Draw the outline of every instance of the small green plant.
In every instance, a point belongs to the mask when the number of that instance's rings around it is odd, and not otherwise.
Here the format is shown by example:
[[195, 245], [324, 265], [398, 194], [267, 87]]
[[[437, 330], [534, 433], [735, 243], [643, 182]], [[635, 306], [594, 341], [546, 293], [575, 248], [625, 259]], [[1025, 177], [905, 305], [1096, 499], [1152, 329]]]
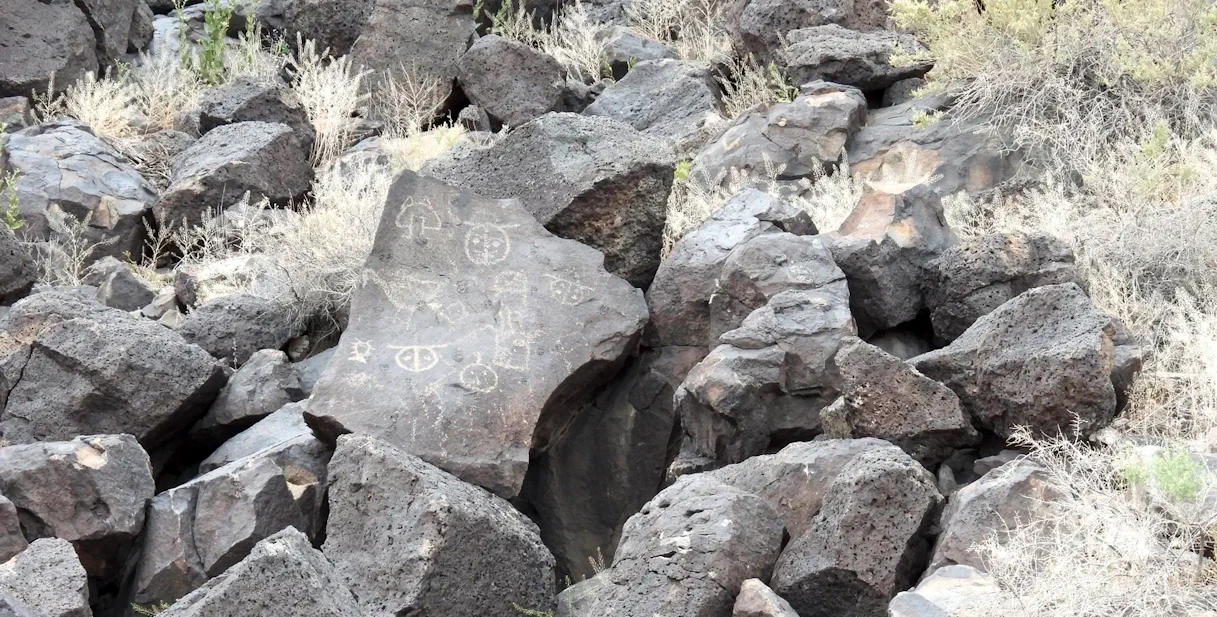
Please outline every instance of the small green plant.
[[912, 123], [915, 129], [924, 129], [932, 126], [940, 122], [944, 116], [944, 112], [937, 110], [916, 110], [912, 117]]
[[674, 179], [678, 182], [687, 182], [690, 178], [692, 167], [692, 160], [683, 160], [676, 163], [674, 174]]
[[791, 85], [787, 80], [785, 76], [775, 63], [769, 63], [767, 68], [770, 85], [778, 101], [785, 102], [792, 102], [799, 94], [799, 88]]
[[148, 617], [152, 617], [161, 613], [169, 608], [170, 604], [164, 601], [162, 601], [144, 606], [135, 603], [131, 603], [131, 608], [136, 614]]
[[1195, 501], [1204, 487], [1204, 467], [1194, 459], [1189, 452], [1182, 450], [1175, 450], [1153, 456], [1149, 461], [1138, 461], [1126, 464], [1120, 470], [1126, 482], [1135, 487], [1150, 488], [1173, 501]]
[[0, 177], [0, 199], [3, 205], [0, 217], [9, 230], [15, 231], [25, 226], [25, 220], [20, 216], [16, 187], [18, 176], [17, 171], [12, 171]]
[[513, 602], [512, 605], [512, 609], [529, 617], [553, 617], [555, 612], [550, 611], [531, 609], [521, 606]]
[[227, 34], [233, 10], [233, 5], [216, 0], [210, 0], [204, 15], [204, 26], [205, 34], [199, 43], [200, 48], [198, 56], [196, 69], [200, 79], [209, 84], [216, 85], [223, 82], [226, 74], [225, 63], [225, 49]]

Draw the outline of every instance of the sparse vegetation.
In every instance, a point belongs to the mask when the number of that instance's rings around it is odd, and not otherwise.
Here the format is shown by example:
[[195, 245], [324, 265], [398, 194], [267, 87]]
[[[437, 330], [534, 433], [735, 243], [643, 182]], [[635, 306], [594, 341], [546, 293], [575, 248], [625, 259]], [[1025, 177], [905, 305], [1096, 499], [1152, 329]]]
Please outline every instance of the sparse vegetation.
[[316, 133], [313, 155], [314, 164], [320, 165], [336, 156], [349, 145], [350, 137], [357, 124], [356, 112], [369, 96], [363, 89], [363, 81], [369, 72], [352, 66], [348, 57], [333, 59], [327, 50], [318, 50], [315, 41], [298, 40], [296, 56], [288, 60], [289, 68], [294, 72], [293, 87], [300, 100]]
[[25, 221], [20, 213], [17, 192], [18, 173], [14, 170], [0, 175], [0, 218], [8, 229], [15, 232], [25, 226]]

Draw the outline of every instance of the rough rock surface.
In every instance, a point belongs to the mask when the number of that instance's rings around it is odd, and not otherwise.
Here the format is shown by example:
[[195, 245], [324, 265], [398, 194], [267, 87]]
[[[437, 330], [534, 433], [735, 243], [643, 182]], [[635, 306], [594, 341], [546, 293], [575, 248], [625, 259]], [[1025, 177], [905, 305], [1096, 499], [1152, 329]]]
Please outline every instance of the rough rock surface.
[[311, 148], [315, 138], [315, 133], [299, 100], [292, 90], [276, 82], [249, 76], [242, 76], [206, 90], [201, 94], [198, 102], [199, 112], [199, 131], [205, 134], [219, 126], [241, 122], [253, 121], [284, 124], [291, 128], [305, 150]]
[[959, 246], [948, 249], [930, 264], [932, 276], [924, 292], [936, 338], [944, 345], [957, 338], [980, 317], [994, 310], [1013, 297], [1035, 287], [1072, 282], [1084, 287], [1084, 281], [1075, 264], [1074, 255], [1068, 246], [1058, 239], [1044, 234], [994, 233], [962, 242]]
[[989, 472], [976, 481], [958, 490], [950, 499], [943, 513], [940, 533], [934, 547], [929, 571], [956, 564], [969, 566], [983, 571], [987, 570], [982, 557], [971, 550], [973, 546], [988, 539], [993, 533], [1001, 533], [1033, 520], [1039, 520], [1049, 516], [1053, 508], [1052, 501], [1060, 495], [1043, 467], [1027, 459], [1018, 459]]
[[493, 34], [480, 39], [459, 58], [457, 79], [468, 98], [501, 123], [513, 127], [522, 125], [535, 118], [560, 107], [566, 71], [555, 59], [530, 46]]
[[978, 320], [948, 347], [909, 360], [920, 372], [950, 387], [977, 424], [1002, 437], [1008, 437], [1015, 426], [1026, 426], [1037, 432], [1088, 435], [1108, 425], [1114, 416], [1125, 390], [1141, 363], [1140, 352], [1120, 321], [1098, 309], [1075, 283], [1039, 287], [1023, 293]]
[[79, 221], [89, 220], [85, 239], [98, 245], [90, 257], [95, 260], [106, 256], [141, 255], [145, 236], [144, 220], [156, 199], [156, 189], [136, 171], [130, 162], [82, 124], [71, 120], [33, 126], [8, 135], [0, 153], [0, 171], [17, 171], [16, 193], [20, 215], [25, 222], [22, 233], [37, 238], [47, 237], [54, 232], [53, 218], [67, 215]]
[[701, 150], [694, 159], [691, 174], [694, 179], [711, 186], [731, 182], [733, 174], [766, 175], [771, 168], [777, 172], [777, 180], [793, 180], [812, 177], [836, 164], [843, 154], [848, 140], [862, 126], [866, 112], [866, 100], [857, 89], [840, 86], [826, 86], [801, 95], [787, 103], [780, 102], [755, 107], [743, 113], [714, 141]]
[[308, 152], [291, 127], [283, 124], [264, 122], [237, 122], [216, 127], [173, 159], [171, 184], [154, 206], [153, 212], [159, 224], [199, 223], [217, 209], [236, 204], [249, 192], [251, 204], [264, 197], [275, 204], [286, 204], [303, 196], [313, 179], [313, 169], [309, 162]]
[[38, 274], [32, 257], [27, 249], [21, 243], [13, 232], [4, 226], [0, 230], [0, 304], [10, 304], [22, 298], [32, 289]]
[[663, 491], [627, 522], [612, 567], [563, 591], [558, 597], [557, 617], [648, 617], [652, 615], [678, 615], [729, 616], [737, 593], [745, 580], [755, 578], [767, 581], [784, 539], [782, 523], [769, 504], [760, 498], [737, 490], [701, 474], [682, 478]]
[[315, 40], [318, 49], [328, 49], [336, 58], [347, 54], [363, 30], [375, 4], [374, 0], [293, 0], [288, 3], [283, 13], [284, 29], [290, 33], [298, 33], [306, 40]]
[[0, 595], [24, 605], [41, 617], [92, 617], [89, 605], [89, 588], [87, 575], [70, 543], [60, 538], [43, 538], [33, 542], [26, 550], [0, 565]]
[[645, 37], [624, 26], [616, 25], [599, 29], [594, 36], [596, 41], [604, 46], [604, 59], [611, 71], [614, 79], [620, 80], [630, 71], [630, 65], [652, 60], [676, 59], [677, 55], [671, 48], [657, 40]]
[[0, 134], [17, 131], [28, 127], [36, 123], [32, 111], [30, 100], [25, 96], [10, 96], [8, 97], [0, 97], [0, 122], [4, 127]]
[[312, 432], [305, 423], [303, 413], [308, 401], [302, 401], [285, 405], [227, 441], [199, 464], [199, 473], [203, 474], [260, 451], [303, 436], [311, 436]]
[[885, 89], [901, 80], [921, 77], [932, 67], [932, 63], [920, 62], [896, 66], [889, 61], [898, 44], [905, 52], [913, 52], [922, 47], [912, 35], [886, 31], [859, 32], [842, 27], [837, 23], [790, 31], [785, 36], [788, 46], [783, 55], [786, 76], [793, 84], [804, 84], [816, 80], [820, 80], [852, 86], [868, 91]]
[[951, 615], [992, 614], [998, 610], [995, 600], [1002, 593], [1000, 587], [986, 574], [969, 566], [951, 565], [937, 570], [922, 580], [915, 589], [901, 592], [893, 598], [888, 607], [888, 617], [947, 617]]
[[6, 406], [0, 416], [0, 432], [10, 444], [71, 438], [79, 435], [127, 433], [136, 436], [145, 447], [152, 448], [195, 421], [222, 387], [224, 378], [221, 368], [205, 352], [160, 325], [96, 303], [90, 288], [49, 291], [30, 296], [14, 305], [6, 321], [6, 332], [0, 336], [0, 348], [23, 351], [11, 375]]
[[230, 379], [204, 417], [193, 427], [192, 432], [199, 435], [229, 435], [248, 427], [286, 405], [304, 399], [305, 395], [300, 385], [299, 377], [285, 353], [278, 350], [268, 349], [255, 352]]
[[22, 551], [29, 545], [25, 537], [21, 528], [18, 511], [12, 501], [0, 494], [0, 562], [6, 561]]
[[90, 71], [96, 73], [98, 69], [94, 33], [86, 17], [75, 3], [69, 2], [42, 2], [38, 0], [5, 0], [5, 20], [0, 26], [0, 49], [5, 50], [0, 56], [0, 96], [30, 96], [35, 92], [42, 93], [47, 91], [51, 74], [55, 74], [56, 89], [61, 91]]
[[307, 536], [294, 528], [285, 529], [257, 543], [246, 558], [160, 614], [166, 617], [203, 617], [244, 614], [266, 617], [362, 617], [366, 614], [359, 608], [356, 598], [342, 583], [333, 567], [320, 552], [313, 548]]
[[758, 579], [748, 579], [742, 584], [731, 613], [731, 617], [798, 617], [791, 605], [775, 593], [763, 582]]
[[891, 441], [928, 468], [934, 469], [955, 451], [979, 443], [980, 436], [963, 410], [956, 395], [947, 387], [922, 375], [906, 363], [874, 346], [859, 340], [842, 346], [831, 361], [832, 382], [843, 394], [840, 402], [821, 412], [821, 419], [827, 433], [835, 437], [875, 437]]
[[[468, 48], [475, 31], [475, 23], [470, 5], [466, 3], [457, 4], [450, 0], [421, 0], [404, 6], [397, 0], [371, 0], [372, 6], [361, 32], [351, 48], [350, 57], [353, 66], [362, 66], [374, 72], [395, 71], [404, 66], [420, 77], [432, 77], [439, 80], [443, 90], [441, 94], [446, 97], [452, 80], [457, 74], [457, 65], [461, 56]], [[365, 9], [357, 3], [346, 0], [343, 5], [356, 4], [356, 15]]]
[[841, 344], [856, 337], [855, 324], [849, 312], [849, 294], [842, 281], [814, 290], [780, 292], [744, 320], [743, 326], [720, 337], [723, 343], [691, 370], [675, 396], [685, 431], [697, 453], [731, 464], [795, 441], [809, 439], [822, 432], [819, 411], [837, 399], [837, 392], [830, 382], [826, 366]]
[[623, 524], [660, 490], [667, 467], [676, 454], [679, 435], [673, 398], [675, 387], [663, 374], [686, 369], [701, 358], [669, 348], [662, 351], [647, 351], [639, 358], [632, 360], [613, 382], [588, 402], [565, 433], [540, 457], [531, 462], [523, 495], [536, 511], [542, 538], [554, 552], [561, 570], [577, 581], [596, 574], [588, 558], [597, 557], [611, 563]]
[[333, 480], [329, 490], [329, 519], [323, 552], [334, 564], [338, 577], [353, 591], [367, 615], [379, 617], [408, 614], [501, 617], [514, 616], [513, 604], [535, 610], [549, 610], [554, 602], [553, 557], [540, 540], [536, 526], [504, 500], [468, 484], [384, 442], [365, 436], [341, 436], [329, 469]]
[[619, 120], [644, 133], [671, 140], [676, 143], [678, 152], [693, 151], [704, 143], [708, 126], [721, 121], [720, 88], [708, 68], [700, 63], [669, 59], [637, 62], [622, 79], [611, 84], [582, 112], [586, 115], [605, 116]]
[[717, 345], [717, 336], [712, 336], [710, 302], [726, 259], [737, 246], [764, 233], [782, 231], [800, 235], [815, 234], [816, 228], [807, 213], [780, 199], [756, 190], [745, 190], [730, 200], [697, 229], [690, 232], [677, 242], [659, 268], [647, 294], [654, 340], [656, 345], [702, 347], [708, 350]]
[[885, 617], [888, 602], [897, 592], [909, 588], [924, 566], [929, 546], [926, 536], [941, 500], [931, 474], [904, 453], [887, 448], [860, 454], [835, 478], [825, 495], [822, 508], [806, 533], [792, 541], [783, 552], [775, 568], [771, 584], [774, 591], [787, 600], [802, 617]]
[[292, 336], [292, 328], [290, 308], [277, 302], [246, 294], [237, 294], [215, 298], [200, 305], [188, 314], [178, 330], [184, 339], [198, 345], [215, 357], [237, 366], [243, 365], [258, 350], [282, 348]]
[[111, 576], [121, 569], [129, 544], [141, 533], [145, 518], [144, 507], [155, 491], [149, 457], [131, 435], [101, 435], [76, 438], [70, 441], [17, 445], [0, 448], [0, 491], [19, 511], [24, 531], [32, 537], [54, 536], [72, 542], [90, 574], [101, 577]]
[[849, 280], [850, 305], [862, 336], [866, 337], [878, 330], [894, 327], [913, 320], [925, 307], [923, 290], [931, 276], [929, 263], [956, 243], [956, 237], [946, 225], [940, 198], [928, 184], [911, 186], [871, 183], [864, 192], [857, 207], [840, 227], [831, 246], [833, 256]]
[[136, 563], [132, 601], [144, 605], [177, 600], [244, 559], [258, 542], [288, 527], [293, 527], [315, 538], [321, 524], [330, 450], [310, 435], [286, 441], [208, 472], [182, 485], [157, 495], [149, 504], [142, 551]]
[[355, 431], [379, 437], [464, 479], [511, 498], [521, 489], [531, 449], [544, 450], [573, 416], [570, 404], [607, 382], [636, 346], [647, 313], [641, 292], [605, 272], [598, 251], [548, 234], [517, 200], [488, 200], [405, 171], [392, 185], [363, 281], [353, 300], [350, 323], [331, 362], [315, 388], [308, 412], [311, 425], [328, 435]]
[[800, 0], [792, 2], [785, 0], [742, 0], [733, 5], [729, 13], [727, 26], [737, 52], [754, 55], [763, 65], [780, 58], [786, 35], [793, 30], [829, 24], [839, 24], [854, 30], [867, 31], [885, 28], [888, 19], [887, 6], [883, 0]]
[[607, 118], [564, 113], [544, 115], [508, 133], [487, 149], [458, 148], [424, 166], [422, 173], [490, 198], [519, 198], [527, 210], [551, 232], [561, 237], [578, 240], [605, 253], [605, 268], [641, 288], [650, 283], [659, 264], [667, 197], [672, 183], [675, 154], [664, 141], [638, 132], [620, 122]]
[[836, 477], [863, 453], [879, 450], [899, 451], [893, 444], [877, 439], [866, 438], [862, 439], [832, 439], [798, 442], [789, 445], [775, 454], [758, 456], [707, 473], [712, 477], [730, 486], [766, 499], [782, 519], [792, 539], [801, 536], [811, 525], [820, 511], [826, 494]]

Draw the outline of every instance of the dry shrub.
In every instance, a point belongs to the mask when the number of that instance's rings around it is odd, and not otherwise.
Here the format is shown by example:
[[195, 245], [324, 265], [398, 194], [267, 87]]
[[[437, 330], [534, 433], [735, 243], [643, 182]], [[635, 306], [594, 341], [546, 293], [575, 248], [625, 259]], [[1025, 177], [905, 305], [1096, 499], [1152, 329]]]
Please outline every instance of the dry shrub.
[[334, 158], [350, 145], [351, 135], [357, 124], [356, 113], [367, 97], [366, 93], [362, 92], [362, 82], [369, 72], [352, 66], [348, 57], [335, 59], [328, 55], [328, 50], [318, 51], [314, 40], [303, 41], [298, 38], [296, 55], [287, 60], [290, 69], [294, 72], [293, 87], [316, 133], [312, 159], [316, 166]]
[[176, 118], [184, 111], [194, 107], [202, 87], [196, 75], [182, 67], [179, 59], [173, 54], [160, 54], [153, 56], [145, 56], [131, 69], [129, 77], [132, 85], [134, 104], [155, 128], [171, 128]]
[[644, 35], [666, 43], [673, 48], [681, 59], [703, 61], [711, 64], [728, 60], [732, 54], [731, 40], [725, 25], [730, 3], [722, 0], [634, 0], [625, 5], [626, 19], [631, 28]]
[[595, 37], [604, 26], [592, 20], [580, 0], [556, 10], [550, 22], [539, 27], [535, 26], [533, 17], [527, 13], [524, 1], [504, 0], [498, 13], [492, 17], [492, 33], [533, 47], [551, 56], [565, 68], [571, 78], [591, 83], [601, 78], [605, 59], [605, 45]]
[[446, 101], [448, 86], [438, 78], [419, 71], [416, 65], [408, 67], [401, 65], [395, 70], [381, 74], [372, 97], [376, 115], [384, 124], [386, 135], [395, 138], [408, 138], [426, 129], [443, 108]]

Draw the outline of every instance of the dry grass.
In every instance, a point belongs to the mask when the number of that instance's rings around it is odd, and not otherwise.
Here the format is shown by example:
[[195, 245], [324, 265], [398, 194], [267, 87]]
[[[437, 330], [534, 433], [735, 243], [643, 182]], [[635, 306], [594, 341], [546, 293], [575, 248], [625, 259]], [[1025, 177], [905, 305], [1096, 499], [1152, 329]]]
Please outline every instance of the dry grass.
[[423, 131], [431, 124], [442, 109], [446, 101], [448, 86], [435, 76], [422, 74], [415, 66], [407, 67], [402, 65], [395, 70], [382, 75], [372, 96], [377, 118], [385, 124], [385, 135], [395, 138], [408, 138]]
[[505, 0], [500, 11], [493, 18], [492, 33], [529, 45], [551, 56], [565, 68], [572, 79], [588, 82], [598, 81], [604, 75], [605, 45], [595, 37], [604, 27], [590, 18], [586, 9], [579, 0], [556, 11], [550, 23], [536, 28], [533, 18], [527, 12], [523, 2], [518, 3]]
[[131, 69], [130, 77], [133, 93], [133, 99], [137, 107], [148, 119], [151, 125], [161, 128], [172, 127], [176, 118], [185, 110], [193, 108], [203, 87], [196, 76], [182, 67], [178, 58], [170, 53], [154, 56], [146, 56]]
[[631, 28], [646, 36], [666, 43], [673, 48], [681, 59], [702, 61], [711, 64], [728, 60], [732, 55], [731, 39], [725, 26], [730, 3], [719, 0], [635, 0], [625, 5], [626, 18]]
[[316, 133], [316, 138], [312, 158], [315, 165], [321, 165], [335, 157], [350, 145], [351, 134], [357, 125], [356, 113], [368, 95], [362, 91], [362, 82], [369, 72], [352, 66], [348, 57], [334, 59], [328, 55], [328, 50], [318, 51], [315, 41], [298, 40], [296, 56], [288, 60], [289, 68], [294, 72], [293, 87]]

